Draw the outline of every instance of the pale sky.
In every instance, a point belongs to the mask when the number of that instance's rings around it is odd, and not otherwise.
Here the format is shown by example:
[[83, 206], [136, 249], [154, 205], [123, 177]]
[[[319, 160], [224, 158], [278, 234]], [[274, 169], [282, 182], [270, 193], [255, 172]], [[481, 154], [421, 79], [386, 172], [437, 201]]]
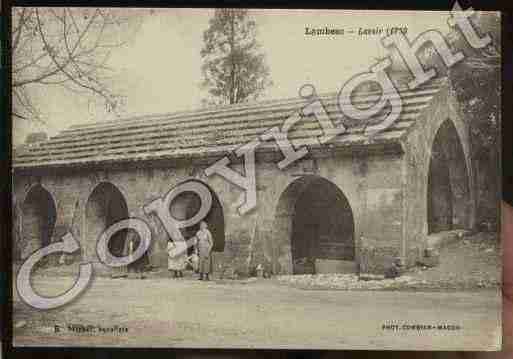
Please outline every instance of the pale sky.
[[[380, 11], [298, 10], [267, 10], [259, 9], [250, 11], [258, 26], [258, 39], [266, 56], [274, 84], [262, 99], [272, 99], [296, 97], [301, 86], [306, 83], [312, 83], [320, 93], [340, 90], [346, 80], [360, 72], [367, 71], [376, 61], [375, 57], [387, 55], [386, 50], [380, 45], [380, 35], [358, 36], [358, 28], [391, 27], [408, 27], [407, 35], [412, 41], [419, 33], [432, 29], [445, 33], [449, 31], [447, 20], [449, 16], [447, 12]], [[124, 112], [125, 116], [169, 112], [198, 108], [205, 93], [200, 90], [202, 35], [214, 10], [200, 9], [157, 9], [154, 13], [134, 11], [134, 16], [143, 16], [141, 28], [127, 46], [114, 52], [109, 65], [118, 71], [115, 87], [128, 98]], [[28, 125], [18, 122], [14, 123], [13, 140], [15, 144], [22, 142], [28, 133], [37, 130], [45, 130], [51, 136], [73, 124], [103, 121], [110, 118], [99, 106], [95, 106], [90, 99], [68, 93], [58, 88], [45, 87], [41, 92], [39, 102], [48, 125]], [[322, 28], [327, 27], [355, 30], [354, 34], [326, 36], [305, 36], [305, 27]]]

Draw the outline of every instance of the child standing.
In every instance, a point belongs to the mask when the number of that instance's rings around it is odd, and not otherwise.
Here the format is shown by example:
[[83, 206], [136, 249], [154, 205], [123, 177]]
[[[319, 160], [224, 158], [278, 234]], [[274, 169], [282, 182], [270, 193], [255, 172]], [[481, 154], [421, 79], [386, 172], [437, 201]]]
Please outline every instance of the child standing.
[[168, 270], [173, 272], [173, 278], [183, 277], [183, 271], [185, 268], [187, 261], [187, 255], [186, 251], [181, 251], [177, 250], [177, 246], [170, 238], [167, 245], [168, 259]]

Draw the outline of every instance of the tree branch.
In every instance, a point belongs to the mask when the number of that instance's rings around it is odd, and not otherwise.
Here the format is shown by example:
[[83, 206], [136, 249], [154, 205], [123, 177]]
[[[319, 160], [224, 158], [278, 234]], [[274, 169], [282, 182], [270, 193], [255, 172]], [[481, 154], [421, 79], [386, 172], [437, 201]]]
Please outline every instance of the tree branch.
[[[94, 93], [104, 98], [109, 104], [114, 105], [106, 94], [104, 93], [103, 89], [98, 89], [92, 86], [90, 86], [84, 83], [79, 81], [73, 77], [70, 73], [68, 73], [64, 66], [62, 66], [51, 52], [49, 51], [50, 57], [55, 65], [70, 81], [74, 83], [78, 86], [88, 89]], [[45, 46], [48, 47], [49, 45], [44, 34], [42, 30], [41, 24], [37, 8], [36, 10], [37, 27], [40, 33], [41, 38]], [[91, 22], [89, 22], [86, 28], [90, 26]], [[77, 43], [77, 44], [81, 41], [82, 35]], [[68, 60], [67, 64], [70, 62]]]
[[18, 23], [18, 25], [16, 29], [13, 33], [16, 34], [15, 38], [13, 42], [12, 49], [13, 53], [15, 51], [18, 45], [21, 35], [23, 27], [25, 23], [25, 20], [26, 8], [23, 8], [22, 13], [21, 11], [20, 17]]

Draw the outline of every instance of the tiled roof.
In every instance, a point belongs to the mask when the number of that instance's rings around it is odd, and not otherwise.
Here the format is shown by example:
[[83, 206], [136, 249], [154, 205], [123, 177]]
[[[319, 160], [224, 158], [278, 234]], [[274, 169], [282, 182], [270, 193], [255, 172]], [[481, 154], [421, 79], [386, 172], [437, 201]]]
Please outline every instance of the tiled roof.
[[[88, 164], [127, 161], [139, 161], [223, 154], [251, 141], [271, 127], [283, 125], [284, 120], [302, 108], [307, 102], [300, 98], [284, 100], [277, 100], [247, 104], [240, 104], [192, 111], [135, 117], [119, 120], [72, 126], [46, 141], [16, 150], [13, 160], [13, 168], [58, 167]], [[371, 143], [390, 142], [397, 141], [415, 121], [417, 117], [439, 90], [445, 79], [433, 81], [414, 90], [405, 89], [400, 91], [403, 107], [400, 118], [389, 128], [375, 136]], [[314, 139], [323, 135], [320, 125], [313, 116], [303, 117], [289, 132], [289, 138], [293, 144], [312, 144]], [[331, 141], [332, 145], [343, 146], [357, 144], [364, 145], [369, 143], [369, 139], [363, 134], [364, 126], [349, 126], [348, 130]], [[320, 96], [325, 108], [332, 119], [343, 119], [337, 103], [337, 93]], [[379, 92], [366, 92], [355, 95], [355, 106], [370, 106], [381, 97]], [[267, 141], [260, 145], [259, 149], [278, 149], [274, 141]], [[381, 113], [373, 117], [379, 120]]]

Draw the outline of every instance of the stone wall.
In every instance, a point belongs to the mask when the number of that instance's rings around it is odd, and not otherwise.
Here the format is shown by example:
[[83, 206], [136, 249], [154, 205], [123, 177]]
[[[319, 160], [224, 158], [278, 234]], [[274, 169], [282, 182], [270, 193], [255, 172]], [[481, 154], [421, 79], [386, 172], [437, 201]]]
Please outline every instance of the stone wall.
[[462, 121], [458, 102], [453, 91], [448, 83], [434, 96], [429, 105], [423, 112], [412, 129], [404, 140], [405, 157], [404, 166], [405, 192], [404, 221], [405, 225], [403, 229], [406, 244], [405, 249], [407, 264], [412, 266], [427, 246], [428, 224], [428, 187], [429, 169], [433, 145], [437, 132], [444, 122], [450, 120], [456, 130], [462, 147], [467, 171], [468, 186], [470, 190], [468, 202], [466, 200], [463, 207], [459, 203], [458, 214], [466, 213], [460, 221], [461, 228], [473, 229], [475, 225], [475, 201], [476, 193], [473, 170], [471, 166], [469, 144], [469, 127]]
[[[363, 243], [372, 242], [374, 247], [382, 248], [372, 260], [373, 265], [365, 270], [380, 271], [390, 257], [379, 253], [401, 253], [403, 249], [403, 213], [404, 199], [401, 191], [403, 186], [402, 157], [396, 152], [380, 148], [376, 150], [347, 148], [342, 150], [327, 150], [315, 153], [282, 171], [278, 169], [276, 163], [281, 159], [277, 153], [276, 158], [257, 161], [257, 208], [242, 216], [236, 210], [244, 197], [243, 191], [219, 176], [206, 177], [202, 171], [215, 160], [169, 162], [151, 166], [139, 163], [125, 164], [107, 168], [61, 169], [48, 172], [15, 174], [15, 196], [22, 204], [28, 191], [34, 184], [41, 184], [51, 195], [56, 204], [58, 232], [54, 232], [53, 241], [57, 240], [69, 229], [84, 248], [97, 238], [86, 238], [86, 205], [91, 194], [100, 183], [106, 182], [115, 186], [125, 199], [129, 216], [144, 219], [152, 230], [152, 242], [148, 254], [150, 265], [164, 268], [167, 259], [166, 248], [167, 235], [158, 219], [144, 214], [142, 206], [166, 194], [171, 188], [188, 179], [195, 179], [206, 183], [217, 196], [223, 211], [225, 226], [225, 244], [223, 252], [214, 253], [215, 271], [229, 275], [249, 275], [259, 263], [272, 273], [292, 273], [290, 235], [277, 236], [276, 225], [281, 196], [293, 182], [305, 176], [324, 179], [331, 182], [344, 194], [353, 212], [355, 238], [364, 238]], [[241, 163], [233, 165], [233, 169], [244, 173]], [[361, 253], [356, 247], [356, 262]], [[89, 259], [99, 261], [94, 257]]]

